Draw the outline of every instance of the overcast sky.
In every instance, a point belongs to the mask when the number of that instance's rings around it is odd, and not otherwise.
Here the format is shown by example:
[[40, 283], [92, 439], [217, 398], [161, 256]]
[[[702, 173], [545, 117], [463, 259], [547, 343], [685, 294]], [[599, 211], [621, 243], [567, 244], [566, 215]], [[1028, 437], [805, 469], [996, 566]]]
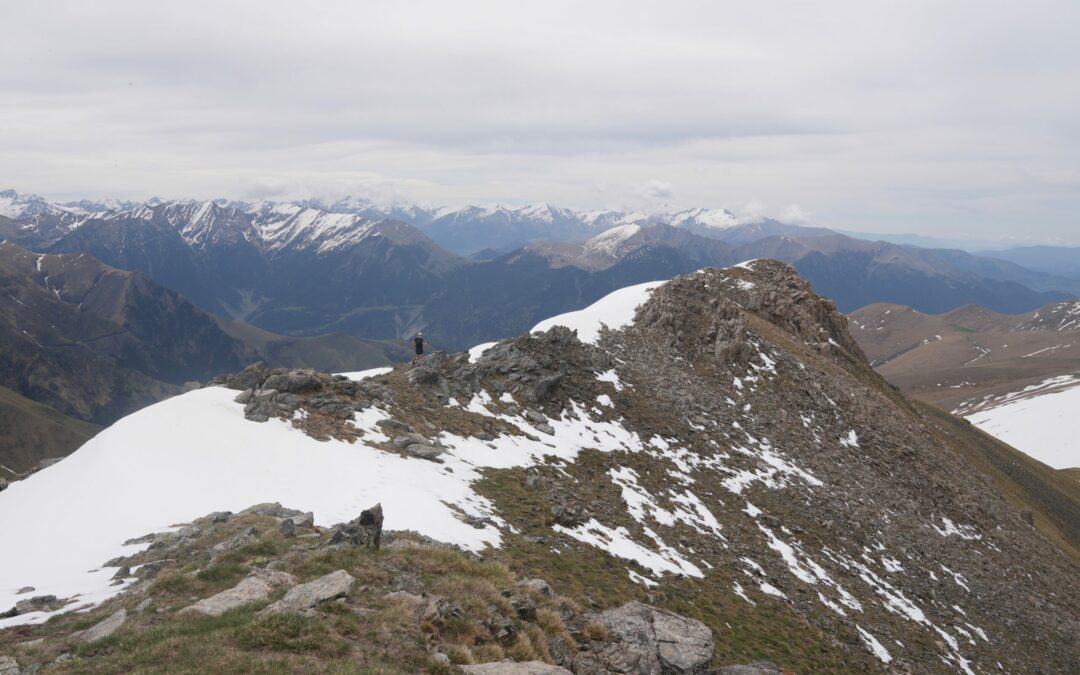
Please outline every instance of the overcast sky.
[[1080, 243], [1080, 1], [919, 0], [564, 2], [367, 1], [147, 2], [146, 1], [5, 2], [0, 58], [0, 186], [50, 197], [216, 197], [272, 199], [353, 194], [448, 204], [544, 201], [578, 207], [720, 206], [839, 228], [989, 239], [1007, 238]]

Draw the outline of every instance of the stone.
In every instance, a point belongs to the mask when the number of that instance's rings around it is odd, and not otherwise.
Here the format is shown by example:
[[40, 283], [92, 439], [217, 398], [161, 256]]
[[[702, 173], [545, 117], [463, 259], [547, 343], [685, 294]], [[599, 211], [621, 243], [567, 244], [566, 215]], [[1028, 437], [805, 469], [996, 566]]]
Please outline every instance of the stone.
[[210, 514], [211, 524], [219, 524], [228, 522], [232, 517], [233, 513], [226, 511], [224, 512], [215, 512]]
[[255, 602], [265, 600], [277, 589], [296, 584], [297, 579], [290, 574], [274, 570], [260, 569], [252, 572], [233, 587], [197, 602], [180, 610], [181, 614], [199, 613], [211, 616], [219, 616], [228, 611]]
[[579, 653], [574, 661], [574, 671], [580, 675], [597, 675], [610, 672], [638, 673], [642, 675], [703, 675], [708, 672], [715, 648], [711, 630], [699, 621], [634, 601], [596, 615], [592, 618], [605, 626], [610, 637], [608, 641], [594, 644], [594, 648]]
[[395, 448], [404, 449], [413, 444], [428, 444], [428, 438], [416, 433], [405, 433], [395, 437], [391, 443]]
[[573, 675], [570, 671], [560, 666], [548, 664], [541, 661], [517, 662], [506, 661], [502, 662], [459, 666], [464, 673], [476, 675]]
[[395, 419], [388, 418], [388, 419], [377, 420], [376, 425], [388, 434], [393, 433], [410, 433], [414, 432], [414, 428], [406, 423]]
[[262, 503], [244, 509], [243, 514], [251, 514], [276, 518], [290, 518], [305, 515], [301, 511], [284, 507], [277, 501], [272, 503]]
[[62, 607], [65, 603], [61, 601], [54, 595], [46, 595], [44, 596], [37, 596], [16, 602], [14, 610], [14, 615], [19, 615], [38, 611], [47, 612], [54, 611]]
[[0, 675], [20, 675], [20, 670], [17, 662], [13, 657], [7, 656], [0, 656]]
[[234, 399], [234, 402], [245, 405], [250, 402], [254, 395], [255, 391], [254, 389], [248, 389], [237, 395]]
[[518, 585], [527, 590], [535, 592], [546, 598], [550, 598], [554, 596], [554, 594], [548, 582], [538, 578], [534, 578], [522, 582]]
[[121, 580], [131, 576], [131, 568], [127, 565], [123, 565], [115, 573], [112, 578], [114, 580]]
[[244, 410], [245, 418], [251, 421], [262, 422], [266, 422], [274, 412], [274, 398], [278, 392], [273, 389], [262, 389], [254, 392], [247, 403]]
[[282, 521], [280, 525], [280, 533], [286, 538], [292, 538], [296, 536], [296, 525], [290, 517]]
[[297, 517], [292, 517], [297, 527], [306, 528], [310, 529], [314, 527], [314, 516], [313, 512], [307, 512]]
[[350, 522], [338, 525], [330, 539], [330, 544], [340, 544], [347, 543], [356, 546], [378, 549], [381, 544], [381, 540], [383, 520], [383, 515], [381, 504], [376, 504], [375, 506], [362, 512], [359, 517]]
[[313, 370], [293, 370], [282, 373], [275, 373], [266, 378], [262, 385], [262, 389], [273, 389], [284, 393], [297, 394], [314, 391], [322, 388], [322, 383]]
[[32, 592], [36, 590], [36, 588], [32, 586], [26, 586], [17, 590], [16, 594], [19, 595], [28, 593]]
[[434, 459], [445, 452], [446, 449], [424, 444], [414, 443], [403, 449], [403, 451], [406, 455], [424, 459]]
[[110, 616], [87, 630], [75, 633], [72, 637], [87, 643], [95, 642], [108, 637], [114, 633], [124, 624], [127, 618], [127, 613], [126, 609], [121, 609]]
[[312, 581], [292, 587], [280, 601], [276, 602], [264, 609], [261, 613], [274, 613], [309, 610], [324, 601], [347, 597], [355, 580], [346, 570], [337, 570]]
[[228, 388], [241, 391], [260, 388], [269, 373], [262, 362], [257, 362], [250, 365], [238, 374], [224, 378], [224, 383]]
[[255, 528], [249, 526], [232, 537], [213, 546], [210, 552], [211, 558], [215, 558], [223, 553], [236, 549], [248, 544], [257, 542], [259, 531]]
[[138, 604], [135, 608], [135, 611], [140, 614], [144, 613], [149, 606], [152, 602], [152, 598], [146, 598], [141, 601]]
[[9, 485], [9, 483], [6, 479], [0, 478], [0, 491], [2, 491], [6, 489]]

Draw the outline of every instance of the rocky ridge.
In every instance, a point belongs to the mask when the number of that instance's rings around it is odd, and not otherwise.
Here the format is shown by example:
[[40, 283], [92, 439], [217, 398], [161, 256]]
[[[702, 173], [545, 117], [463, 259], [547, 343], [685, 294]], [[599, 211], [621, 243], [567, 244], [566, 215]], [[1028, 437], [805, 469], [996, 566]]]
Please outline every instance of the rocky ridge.
[[[712, 666], [766, 658], [798, 671], [980, 672], [1000, 667], [1013, 672], [1069, 672], [1077, 667], [1077, 559], [1049, 539], [1042, 519], [1025, 517], [967, 455], [990, 446], [976, 431], [910, 403], [873, 373], [832, 303], [815, 295], [789, 266], [759, 260], [732, 269], [709, 270], [670, 281], [642, 299], [633, 321], [583, 343], [574, 331], [560, 326], [464, 354], [433, 354], [420, 367], [402, 367], [355, 382], [309, 371], [271, 371], [257, 367], [216, 381], [235, 390], [252, 425], [288, 420], [294, 431], [368, 453], [391, 453], [422, 467], [475, 472], [475, 498], [442, 505], [485, 538], [467, 559], [508, 566], [519, 579], [540, 578], [583, 608], [593, 626], [582, 631], [606, 643], [623, 629], [638, 641], [659, 638], [656, 615], [647, 630], [634, 616], [602, 617], [633, 599], [679, 618], [660, 620], [699, 645], [698, 621], [713, 640]], [[553, 661], [578, 673], [606, 646], [581, 650], [566, 665], [549, 649], [516, 650], [505, 625], [480, 622], [503, 651], [496, 659], [474, 632], [462, 632], [474, 660]], [[369, 549], [374, 513], [349, 532], [318, 533], [329, 557]], [[298, 546], [317, 546], [299, 514], [289, 514], [270, 535]], [[442, 573], [461, 553], [406, 535]], [[360, 571], [328, 563], [295, 576], [312, 580], [340, 569], [362, 581]], [[418, 594], [416, 581], [403, 575], [392, 593]], [[238, 547], [256, 546], [260, 534], [238, 529]], [[231, 576], [231, 588], [250, 572]]]

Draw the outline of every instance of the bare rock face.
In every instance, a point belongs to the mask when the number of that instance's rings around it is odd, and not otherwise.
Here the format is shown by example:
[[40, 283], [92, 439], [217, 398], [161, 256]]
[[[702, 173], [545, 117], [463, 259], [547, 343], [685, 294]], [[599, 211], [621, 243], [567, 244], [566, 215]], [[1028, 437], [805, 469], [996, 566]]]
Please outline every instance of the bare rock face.
[[609, 673], [637, 673], [643, 675], [702, 675], [708, 672], [715, 648], [711, 631], [701, 622], [637, 602], [632, 602], [596, 615], [594, 619], [606, 627], [611, 640], [601, 643], [593, 643], [588, 651], [583, 651], [574, 659], [574, 672], [580, 675], [605, 675]]
[[529, 662], [503, 662], [461, 666], [461, 670], [466, 673], [478, 675], [572, 675], [571, 671], [559, 666], [548, 664], [541, 661], [531, 661]]
[[127, 618], [127, 610], [121, 609], [109, 617], [88, 629], [74, 634], [73, 637], [88, 643], [96, 642], [110, 636], [124, 624]]
[[339, 525], [332, 535], [330, 541], [331, 545], [345, 544], [376, 549], [380, 548], [383, 522], [383, 513], [381, 504], [376, 504], [375, 506], [362, 512], [359, 517], [350, 522]]
[[307, 583], [295, 586], [289, 590], [283, 598], [264, 609], [261, 613], [276, 613], [293, 611], [298, 612], [310, 609], [323, 602], [330, 600], [347, 596], [355, 580], [346, 570], [338, 570]]
[[0, 656], [0, 675], [20, 675], [20, 672], [18, 664], [14, 658], [9, 656]]
[[276, 589], [297, 584], [297, 579], [290, 574], [273, 570], [256, 570], [233, 587], [196, 603], [183, 609], [180, 613], [198, 613], [210, 616], [219, 616], [228, 611], [248, 604], [267, 599]]

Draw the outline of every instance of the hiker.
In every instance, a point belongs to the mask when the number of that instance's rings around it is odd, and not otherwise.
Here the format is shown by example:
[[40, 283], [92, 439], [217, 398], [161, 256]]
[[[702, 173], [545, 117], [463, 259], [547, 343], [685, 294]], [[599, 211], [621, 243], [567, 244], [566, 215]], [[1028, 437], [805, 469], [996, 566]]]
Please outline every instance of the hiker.
[[424, 360], [424, 346], [428, 343], [423, 337], [423, 332], [418, 332], [414, 339], [415, 356], [412, 363], [422, 363]]

